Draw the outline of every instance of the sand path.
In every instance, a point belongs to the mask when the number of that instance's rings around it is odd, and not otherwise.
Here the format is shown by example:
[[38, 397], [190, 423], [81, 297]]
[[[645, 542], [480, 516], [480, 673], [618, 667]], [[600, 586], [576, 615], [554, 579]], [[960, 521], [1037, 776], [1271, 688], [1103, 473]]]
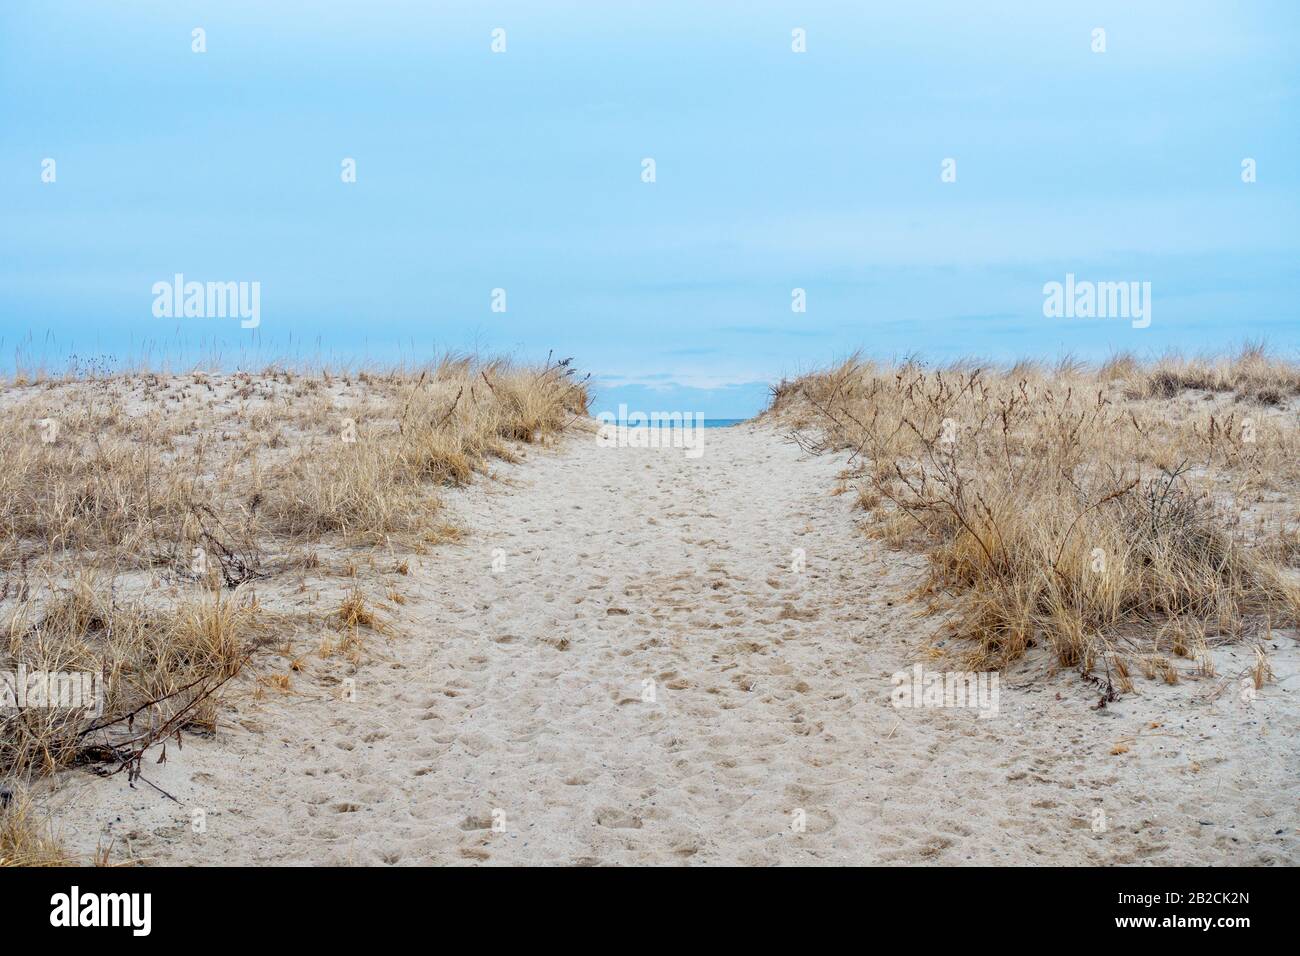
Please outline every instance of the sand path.
[[[887, 551], [856, 529], [849, 495], [831, 495], [842, 459], [809, 457], [764, 426], [709, 430], [699, 459], [675, 449], [604, 448], [582, 435], [453, 496], [450, 505], [471, 535], [413, 563], [393, 636], [358, 673], [355, 702], [339, 701], [336, 675], [295, 674], [296, 694], [242, 699], [217, 740], [192, 742], [147, 774], [181, 801], [76, 773], [64, 779], [68, 838], [83, 850], [111, 837], [137, 855], [167, 863], [487, 864], [786, 863], [1255, 863], [1300, 862], [1300, 729], [1295, 641], [1284, 639], [1273, 660], [1280, 679], [1248, 707], [1221, 680], [1152, 685], [1099, 712], [1094, 691], [1074, 674], [1048, 676], [1042, 661], [1003, 675], [998, 717], [981, 721], [971, 710], [897, 710], [890, 704], [891, 673], [907, 668], [934, 623], [904, 598], [921, 560]], [[1224, 680], [1249, 661], [1225, 651]], [[205, 833], [189, 825], [195, 807], [205, 810]], [[795, 549], [805, 550], [805, 568], [793, 571]]]

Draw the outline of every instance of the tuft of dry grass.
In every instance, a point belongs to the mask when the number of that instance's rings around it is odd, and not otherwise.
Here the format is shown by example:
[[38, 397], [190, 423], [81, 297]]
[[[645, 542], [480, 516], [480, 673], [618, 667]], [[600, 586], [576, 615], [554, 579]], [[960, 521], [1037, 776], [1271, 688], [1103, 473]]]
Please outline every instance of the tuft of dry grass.
[[0, 788], [0, 867], [40, 867], [73, 865], [74, 861], [53, 833], [51, 822], [41, 817], [27, 793]]
[[[1130, 683], [1124, 657], [1159, 653], [1206, 660], [1209, 644], [1246, 639], [1270, 619], [1295, 623], [1300, 609], [1300, 587], [1268, 558], [1274, 547], [1248, 535], [1242, 515], [1277, 501], [1276, 491], [1296, 487], [1299, 437], [1293, 414], [1262, 412], [1256, 407], [1265, 388], [1300, 393], [1300, 368], [1276, 361], [1252, 345], [1234, 360], [1185, 366], [1178, 372], [1168, 358], [1148, 368], [1129, 356], [1115, 356], [1097, 370], [1068, 358], [1048, 372], [1041, 363], [1020, 363], [1008, 370], [968, 366], [931, 371], [919, 360], [881, 367], [855, 356], [836, 368], [775, 387], [770, 415], [792, 426], [808, 450], [852, 449], [861, 506], [870, 514], [873, 535], [926, 553], [930, 572], [919, 593], [948, 615], [947, 633], [960, 638], [967, 667], [1002, 667], [1036, 646], [1046, 646], [1060, 665], [1100, 673], [1109, 693]], [[1168, 661], [1156, 669], [1167, 682], [1179, 679]], [[1212, 399], [1181, 394], [1192, 387], [1209, 390]]]
[[430, 376], [425, 376], [405, 389], [400, 424], [403, 464], [416, 476], [425, 476], [440, 484], [465, 484], [475, 472], [485, 470], [490, 459], [514, 460], [511, 442], [534, 443], [559, 434], [578, 418], [587, 416], [589, 398], [585, 383], [573, 381], [569, 360], [547, 365], [539, 370], [520, 370], [500, 361], [478, 366], [464, 358], [446, 358]]
[[332, 615], [331, 620], [339, 629], [353, 633], [363, 628], [378, 633], [386, 633], [387, 627], [380, 619], [377, 613], [369, 604], [359, 586], [351, 590], [344, 598], [340, 605]]
[[42, 776], [87, 759], [103, 760], [134, 778], [144, 751], [183, 731], [215, 729], [215, 692], [238, 672], [262, 638], [258, 604], [250, 594], [211, 591], [158, 608], [141, 602], [121, 603], [88, 571], [70, 586], [21, 602], [9, 616], [0, 653], [0, 671], [54, 672], [95, 675], [98, 685], [98, 714], [85, 708], [30, 706], [0, 715], [0, 771], [10, 775]]
[[1231, 393], [1239, 400], [1266, 406], [1279, 406], [1300, 393], [1300, 366], [1275, 357], [1263, 342], [1247, 342], [1232, 356], [1207, 356], [1188, 358], [1176, 353], [1166, 355], [1149, 368], [1129, 377], [1133, 383], [1130, 393], [1137, 397], [1172, 398], [1187, 390], [1215, 393]]

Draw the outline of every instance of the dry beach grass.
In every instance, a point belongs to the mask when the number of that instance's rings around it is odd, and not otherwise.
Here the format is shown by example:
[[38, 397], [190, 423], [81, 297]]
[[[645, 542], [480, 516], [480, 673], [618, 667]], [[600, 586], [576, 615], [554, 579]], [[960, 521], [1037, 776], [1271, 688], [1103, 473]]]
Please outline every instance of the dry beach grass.
[[[347, 579], [378, 554], [421, 552], [460, 533], [441, 511], [439, 489], [465, 483], [495, 460], [513, 461], [519, 444], [549, 440], [587, 412], [588, 393], [566, 361], [533, 368], [453, 356], [426, 368], [402, 371], [303, 374], [272, 368], [260, 374], [203, 372], [165, 377], [150, 373], [14, 381], [0, 395], [0, 439], [6, 466], [0, 471], [1, 671], [94, 672], [102, 678], [102, 714], [37, 707], [0, 711], [0, 772], [7, 782], [3, 832], [14, 835], [35, 819], [21, 790], [30, 781], [79, 763], [142, 781], [146, 753], [161, 759], [187, 735], [214, 731], [218, 693], [259, 650], [323, 616], [291, 608], [284, 594], [308, 591], [310, 575], [329, 577], [321, 562], [337, 558]], [[351, 585], [328, 616], [338, 637], [322, 641], [319, 653], [359, 659], [360, 633], [384, 630], [360, 583]], [[31, 837], [32, 850], [0, 852], [10, 861], [51, 854], [48, 839]]]
[[[945, 368], [852, 362], [779, 386], [759, 422], [706, 432], [700, 456], [672, 447], [606, 447], [591, 434], [586, 388], [563, 362], [530, 369], [453, 359], [416, 371], [111, 376], [13, 384], [0, 397], [18, 475], [0, 475], [4, 522], [1, 671], [21, 661], [105, 672], [103, 717], [0, 716], [7, 805], [0, 823], [0, 856], [14, 862], [306, 863], [395, 865], [414, 863], [1274, 863], [1300, 860], [1296, 611], [1297, 370], [1256, 348], [1231, 359]], [[1002, 672], [1001, 716], [892, 706], [892, 676], [945, 659]], [[190, 831], [194, 807], [206, 811], [207, 836]], [[35, 422], [61, 423], [53, 443]]]
[[1168, 655], [1208, 662], [1207, 647], [1213, 642], [1258, 640], [1276, 626], [1294, 626], [1300, 606], [1300, 585], [1276, 559], [1294, 557], [1295, 515], [1287, 509], [1300, 477], [1300, 434], [1294, 409], [1300, 404], [1300, 368], [1251, 345], [1232, 358], [1188, 360], [1173, 356], [1147, 366], [1125, 355], [1095, 367], [1067, 359], [1050, 368], [1026, 362], [1006, 370], [968, 362], [933, 369], [916, 360], [885, 367], [853, 357], [835, 368], [776, 386], [770, 414], [810, 433], [810, 446], [851, 450], [859, 504], [870, 515], [872, 535], [925, 552], [930, 570], [922, 591], [933, 609], [950, 615], [944, 634], [954, 638], [973, 669], [1002, 668], [1036, 644], [1046, 645], [1061, 667], [1077, 668], [1111, 694], [1131, 688], [1133, 671], [1175, 679]]

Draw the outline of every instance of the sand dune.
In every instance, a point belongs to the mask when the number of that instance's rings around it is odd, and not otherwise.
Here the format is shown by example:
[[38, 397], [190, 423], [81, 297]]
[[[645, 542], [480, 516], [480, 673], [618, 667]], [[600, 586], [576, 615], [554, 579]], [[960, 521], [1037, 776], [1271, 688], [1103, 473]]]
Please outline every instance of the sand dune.
[[1073, 673], [1048, 675], [1046, 662], [1029, 658], [1002, 675], [998, 716], [982, 720], [973, 710], [895, 708], [890, 675], [909, 668], [935, 623], [906, 598], [924, 559], [884, 548], [855, 529], [849, 495], [833, 495], [843, 458], [807, 455], [766, 425], [709, 430], [699, 458], [671, 448], [604, 448], [583, 432], [446, 498], [468, 535], [415, 560], [388, 638], [375, 638], [350, 702], [335, 672], [310, 664], [287, 694], [257, 695], [246, 680], [230, 693], [217, 738], [190, 740], [147, 774], [177, 802], [117, 777], [62, 774], [54, 800], [65, 841], [83, 854], [108, 841], [130, 856], [167, 864], [969, 864], [1300, 863], [1300, 715], [1296, 641], [1278, 634], [1271, 660], [1278, 679], [1245, 704], [1233, 678], [1252, 663], [1245, 648], [1215, 649], [1218, 677], [1166, 685], [1138, 680], [1137, 692], [1098, 710], [1096, 690]]

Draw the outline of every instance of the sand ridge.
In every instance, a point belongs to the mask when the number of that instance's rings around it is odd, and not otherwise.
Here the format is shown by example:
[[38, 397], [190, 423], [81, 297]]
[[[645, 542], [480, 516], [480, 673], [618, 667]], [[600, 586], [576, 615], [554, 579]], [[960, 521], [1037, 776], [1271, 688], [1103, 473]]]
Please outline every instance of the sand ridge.
[[890, 675], [911, 666], [937, 622], [906, 596], [919, 579], [923, 558], [886, 549], [855, 527], [850, 495], [832, 495], [843, 458], [808, 455], [764, 424], [709, 430], [698, 458], [678, 448], [606, 448], [584, 432], [447, 498], [469, 535], [411, 562], [408, 599], [356, 678], [354, 700], [328, 675], [279, 697], [236, 696], [215, 740], [190, 740], [147, 774], [178, 801], [114, 778], [65, 773], [58, 782], [64, 838], [83, 853], [111, 839], [140, 859], [173, 864], [967, 864], [1295, 863], [1300, 860], [1300, 739], [1296, 641], [1279, 633], [1272, 661], [1278, 678], [1247, 707], [1226, 682], [1250, 663], [1243, 649], [1219, 650], [1221, 678], [1169, 686], [1138, 681], [1138, 692], [1099, 710], [1095, 690], [1075, 674], [1048, 675], [1043, 661], [1028, 660], [1002, 676], [999, 714], [982, 720], [971, 710], [894, 708]]

